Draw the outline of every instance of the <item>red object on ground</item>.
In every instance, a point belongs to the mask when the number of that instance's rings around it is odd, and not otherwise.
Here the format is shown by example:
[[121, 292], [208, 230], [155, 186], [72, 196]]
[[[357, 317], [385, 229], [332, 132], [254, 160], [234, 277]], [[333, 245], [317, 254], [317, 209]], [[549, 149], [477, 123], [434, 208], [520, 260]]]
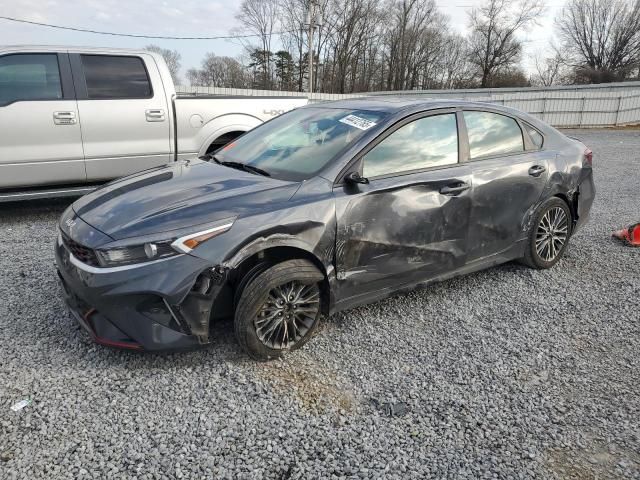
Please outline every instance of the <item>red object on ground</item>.
[[640, 247], [640, 223], [637, 223], [621, 230], [614, 232], [613, 236], [631, 246]]

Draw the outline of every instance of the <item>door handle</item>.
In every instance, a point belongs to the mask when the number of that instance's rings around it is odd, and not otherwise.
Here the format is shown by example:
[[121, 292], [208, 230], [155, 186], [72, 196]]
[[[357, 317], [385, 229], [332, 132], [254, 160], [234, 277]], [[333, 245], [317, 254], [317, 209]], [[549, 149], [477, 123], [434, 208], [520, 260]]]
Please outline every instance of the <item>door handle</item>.
[[76, 115], [75, 112], [69, 111], [57, 111], [53, 113], [54, 124], [59, 125], [73, 125], [77, 123]]
[[161, 122], [165, 120], [165, 114], [164, 110], [160, 109], [149, 109], [145, 111], [146, 121], [149, 122]]
[[469, 189], [470, 185], [463, 182], [452, 185], [442, 187], [439, 192], [444, 195], [450, 195], [454, 196], [459, 194]]
[[547, 170], [545, 167], [541, 165], [534, 165], [528, 171], [529, 176], [538, 177]]

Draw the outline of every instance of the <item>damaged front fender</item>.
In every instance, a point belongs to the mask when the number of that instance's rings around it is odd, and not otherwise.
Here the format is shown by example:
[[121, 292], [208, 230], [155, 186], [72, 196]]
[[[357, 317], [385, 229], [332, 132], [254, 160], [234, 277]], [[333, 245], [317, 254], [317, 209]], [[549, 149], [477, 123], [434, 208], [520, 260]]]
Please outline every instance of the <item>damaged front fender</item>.
[[[326, 280], [327, 292], [331, 292], [334, 283], [335, 237], [336, 226], [335, 217], [335, 204], [329, 184], [323, 178], [304, 183], [298, 192], [305, 198], [305, 207], [301, 209], [296, 199], [296, 195], [278, 209], [238, 218], [227, 232], [204, 243], [189, 254], [211, 265], [191, 278], [189, 290], [171, 306], [174, 313], [203, 344], [209, 341], [211, 319], [232, 316], [244, 276], [259, 262], [272, 263], [292, 258], [306, 258], [316, 265]], [[324, 307], [329, 310], [334, 301], [332, 295], [327, 293], [327, 303]], [[315, 202], [308, 204], [309, 195], [315, 196]], [[248, 237], [245, 232], [252, 232]]]

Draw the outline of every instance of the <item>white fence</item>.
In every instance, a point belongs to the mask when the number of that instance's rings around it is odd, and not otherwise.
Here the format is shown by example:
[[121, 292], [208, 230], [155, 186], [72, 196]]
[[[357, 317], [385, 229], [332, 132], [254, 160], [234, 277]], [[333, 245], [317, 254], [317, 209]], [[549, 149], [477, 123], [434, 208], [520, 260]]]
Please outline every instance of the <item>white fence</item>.
[[609, 84], [536, 88], [471, 89], [465, 90], [422, 90], [349, 94], [335, 94], [294, 92], [286, 91], [254, 90], [213, 87], [176, 87], [179, 93], [219, 95], [266, 96], [307, 96], [310, 102], [316, 102], [368, 96], [403, 95], [425, 98], [441, 99], [445, 98], [497, 103], [527, 112], [557, 127], [579, 127], [618, 126], [640, 124], [640, 81]]

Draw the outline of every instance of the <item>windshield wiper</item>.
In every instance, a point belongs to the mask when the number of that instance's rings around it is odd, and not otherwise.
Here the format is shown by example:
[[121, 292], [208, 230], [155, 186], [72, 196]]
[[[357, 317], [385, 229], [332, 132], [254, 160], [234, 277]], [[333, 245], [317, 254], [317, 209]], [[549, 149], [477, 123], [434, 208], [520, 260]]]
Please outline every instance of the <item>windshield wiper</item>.
[[220, 161], [215, 155], [211, 157], [218, 164], [232, 168], [234, 168], [252, 173], [258, 174], [264, 176], [270, 177], [271, 175], [270, 173], [258, 167], [257, 167], [239, 162], [231, 161]]

